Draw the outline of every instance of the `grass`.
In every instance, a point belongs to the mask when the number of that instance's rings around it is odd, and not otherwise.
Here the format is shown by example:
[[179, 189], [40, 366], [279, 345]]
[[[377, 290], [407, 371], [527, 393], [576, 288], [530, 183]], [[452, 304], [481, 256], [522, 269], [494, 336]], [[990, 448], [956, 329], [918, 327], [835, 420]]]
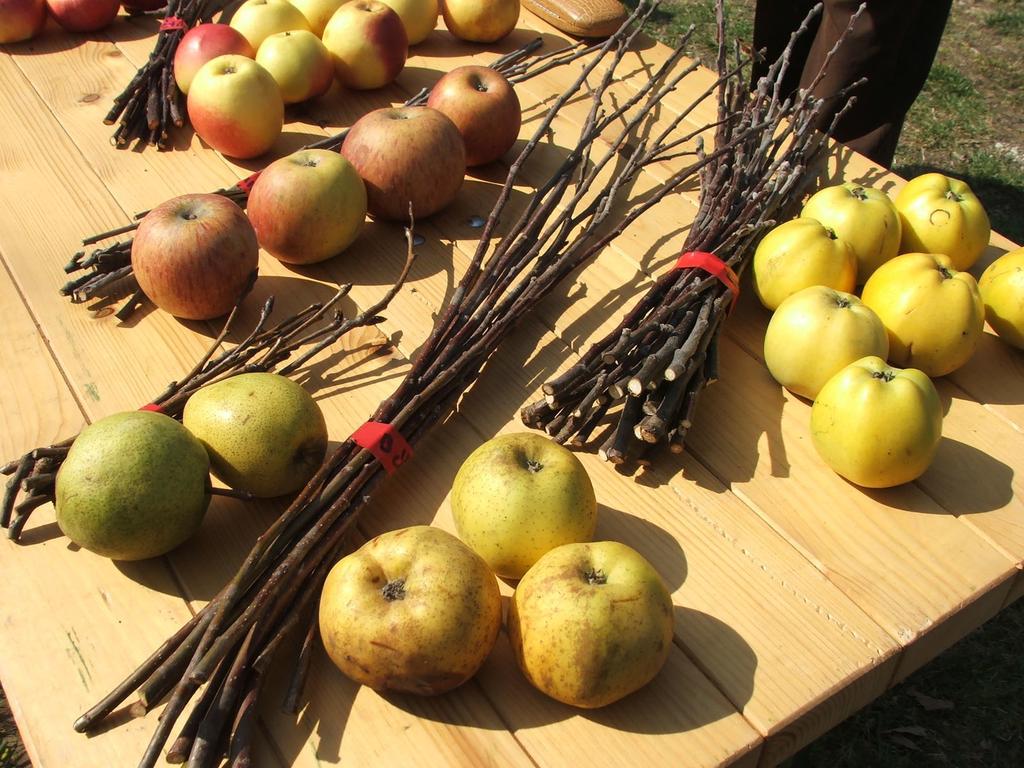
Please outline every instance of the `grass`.
[[[884, 766], [888, 768], [927, 768], [934, 766], [993, 768], [1024, 765], [1024, 653], [1024, 601], [1019, 601], [866, 708], [797, 754], [791, 761], [791, 768]], [[934, 169], [966, 180], [985, 204], [995, 229], [1020, 244], [1024, 242], [1024, 71], [1019, 66], [1020, 40], [1024, 30], [1024, 0], [955, 0], [940, 50], [926, 86], [908, 116], [893, 170], [906, 178]], [[693, 50], [705, 56], [714, 50], [714, 0], [667, 0], [655, 18], [658, 37], [669, 42], [694, 24]], [[6, 705], [0, 695], [0, 768], [23, 768], [28, 764]], [[751, 41], [753, 0], [729, 1], [731, 35], [742, 41]]]

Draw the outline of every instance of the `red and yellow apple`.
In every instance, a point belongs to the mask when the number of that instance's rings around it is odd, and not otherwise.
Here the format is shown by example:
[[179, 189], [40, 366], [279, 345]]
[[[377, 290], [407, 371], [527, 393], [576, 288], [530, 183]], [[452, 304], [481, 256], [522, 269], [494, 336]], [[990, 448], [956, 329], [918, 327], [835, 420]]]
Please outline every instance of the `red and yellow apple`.
[[250, 286], [258, 267], [258, 245], [254, 230], [244, 213], [235, 203], [220, 195], [204, 193], [184, 195], [170, 199], [150, 211], [140, 222], [132, 244], [131, 261], [134, 275], [146, 296], [162, 309], [181, 319], [204, 320], [219, 317], [231, 310]]
[[254, 60], [237, 54], [229, 54], [214, 58], [202, 66], [195, 75], [190, 86], [187, 101], [189, 119], [196, 133], [212, 147], [230, 157], [245, 159], [262, 155], [271, 148], [283, 129], [284, 115], [284, 103], [277, 83], [269, 72]]
[[979, 281], [979, 289], [985, 308], [986, 319], [999, 336], [1007, 343], [1019, 349], [1024, 349], [1024, 248], [1018, 248], [1001, 256], [986, 268]]
[[260, 173], [249, 195], [247, 209], [260, 245], [269, 253], [285, 263], [306, 264], [319, 262], [341, 253], [355, 240], [363, 225], [367, 209], [367, 198], [365, 186], [354, 166], [337, 152], [320, 149], [305, 149], [276, 160]]
[[348, 0], [289, 0], [306, 18], [310, 31], [321, 38], [328, 21], [337, 9]]
[[352, 0], [339, 8], [328, 22], [323, 34], [323, 42], [333, 57], [338, 78], [344, 86], [356, 89], [370, 89], [379, 88], [393, 81], [404, 67], [408, 51], [408, 41], [402, 21], [394, 10], [378, 0]]
[[308, 30], [296, 30], [272, 34], [264, 39], [254, 59], [273, 76], [278, 85], [285, 104], [295, 104], [321, 96], [329, 90], [334, 81], [335, 73], [333, 62], [329, 53], [319, 38]]
[[0, 0], [0, 44], [21, 42], [35, 37], [42, 29], [45, 24], [46, 16], [46, 5], [45, 0]]
[[105, 28], [111, 24], [117, 16], [120, 9], [120, 0], [45, 0], [50, 13], [59, 26], [68, 31], [77, 32], [94, 32]]
[[204, 23], [196, 26], [186, 32], [178, 44], [173, 61], [173, 71], [176, 82], [181, 92], [187, 94], [195, 74], [205, 63], [218, 56], [229, 54], [236, 54], [250, 58], [255, 58], [255, 50], [244, 36], [228, 24], [216, 23]]
[[945, 375], [964, 365], [974, 352], [983, 332], [985, 311], [975, 278], [967, 272], [955, 270], [949, 257], [939, 254], [914, 253], [901, 255], [883, 265], [869, 278], [862, 291], [862, 301], [874, 310], [886, 328], [889, 338], [889, 360], [894, 366], [916, 368], [933, 377]]
[[975, 263], [988, 244], [991, 232], [989, 219], [982, 203], [965, 182], [937, 173], [927, 173], [910, 180], [897, 194], [894, 203], [901, 216], [902, 230], [900, 253], [918, 252], [937, 253], [948, 256], [954, 269], [967, 270]]
[[230, 25], [246, 37], [252, 46], [257, 52], [264, 39], [275, 33], [296, 30], [309, 30], [310, 26], [302, 12], [287, 0], [246, 0], [237, 9], [231, 19]]
[[521, 123], [521, 106], [514, 89], [504, 76], [490, 67], [474, 65], [466, 65], [454, 69], [444, 75], [431, 90], [427, 105], [442, 112], [452, 120], [462, 135], [466, 148], [466, 164], [471, 167], [494, 161], [511, 148], [517, 139]]
[[941, 439], [942, 425], [942, 406], [934, 384], [921, 370], [893, 368], [879, 357], [868, 356], [847, 366], [828, 380], [819, 393], [811, 409], [811, 435], [816, 450], [831, 469], [855, 484], [871, 488], [891, 487], [912, 481], [923, 473], [932, 462]]
[[369, 212], [376, 217], [400, 221], [408, 221], [410, 209], [417, 220], [437, 212], [453, 201], [461, 186], [465, 172], [465, 150], [462, 138], [453, 122], [440, 112], [425, 106], [413, 107], [383, 108], [366, 114], [352, 125], [341, 147], [341, 153], [353, 164], [366, 185]]
[[445, 25], [450, 32], [458, 39], [471, 42], [490, 43], [498, 41], [508, 35], [515, 27], [519, 17], [520, 9], [520, 0], [441, 0], [441, 10]]
[[439, 13], [439, 0], [381, 0], [398, 14], [402, 21], [405, 28], [409, 46], [422, 42], [435, 29]]

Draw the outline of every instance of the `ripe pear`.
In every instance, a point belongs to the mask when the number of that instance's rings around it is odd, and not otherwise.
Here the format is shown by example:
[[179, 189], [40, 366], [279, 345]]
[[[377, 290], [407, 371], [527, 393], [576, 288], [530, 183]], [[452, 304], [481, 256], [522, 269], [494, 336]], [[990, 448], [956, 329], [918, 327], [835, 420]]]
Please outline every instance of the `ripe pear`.
[[113, 414], [85, 428], [75, 440], [58, 473], [55, 492], [56, 519], [62, 531], [79, 546], [115, 560], [138, 560], [162, 555], [180, 545], [199, 528], [209, 503], [209, 460], [201, 443], [178, 422], [163, 414], [147, 411], [135, 411]]
[[183, 423], [203, 444], [209, 453], [213, 474], [232, 488], [263, 498], [275, 497], [298, 490], [314, 475], [325, 457], [328, 439], [325, 418], [316, 402], [302, 386], [282, 375], [271, 373], [249, 373], [232, 377], [201, 388], [188, 399], [183, 412]]

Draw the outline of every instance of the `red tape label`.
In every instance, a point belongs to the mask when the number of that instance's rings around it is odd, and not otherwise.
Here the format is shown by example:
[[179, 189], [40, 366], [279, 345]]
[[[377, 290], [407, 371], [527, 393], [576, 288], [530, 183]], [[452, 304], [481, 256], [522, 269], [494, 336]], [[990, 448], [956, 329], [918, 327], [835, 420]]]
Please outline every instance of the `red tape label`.
[[733, 310], [740, 294], [739, 280], [734, 270], [718, 257], [712, 253], [704, 252], [691, 251], [682, 253], [676, 264], [677, 269], [693, 267], [703, 270], [718, 279], [734, 295], [729, 311]]
[[412, 458], [413, 453], [411, 448], [403, 436], [390, 424], [379, 422], [365, 422], [352, 436], [353, 441], [362, 448], [369, 450], [382, 465], [389, 474], [394, 472], [401, 465]]
[[184, 30], [188, 28], [187, 23], [182, 18], [175, 16], [164, 17], [161, 23], [158, 31], [165, 31]]
[[260, 175], [261, 172], [258, 171], [239, 181], [236, 186], [241, 190], [247, 194], [249, 193]]
[[140, 411], [150, 411], [159, 413], [163, 413], [163, 410], [161, 406], [153, 403], [150, 403], [143, 406], [138, 409]]

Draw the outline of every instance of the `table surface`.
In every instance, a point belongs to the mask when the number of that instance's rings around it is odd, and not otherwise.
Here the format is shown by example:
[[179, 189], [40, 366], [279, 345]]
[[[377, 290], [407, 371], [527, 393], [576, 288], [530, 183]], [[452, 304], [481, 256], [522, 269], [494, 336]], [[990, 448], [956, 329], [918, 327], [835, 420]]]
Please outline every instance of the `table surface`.
[[[316, 652], [306, 707], [295, 717], [278, 712], [281, 669], [264, 700], [258, 742], [260, 765], [561, 765], [568, 757], [587, 765], [773, 765], [863, 706], [1024, 593], [1024, 509], [1019, 471], [1024, 463], [1024, 358], [988, 332], [967, 366], [936, 383], [946, 410], [944, 436], [934, 465], [916, 483], [869, 493], [840, 480], [815, 456], [808, 434], [809, 405], [773, 383], [760, 357], [767, 316], [746, 291], [721, 340], [721, 380], [706, 392], [684, 456], [663, 456], [653, 468], [627, 474], [580, 453], [595, 483], [600, 509], [597, 537], [623, 540], [651, 559], [670, 586], [675, 606], [676, 642], [664, 670], [647, 688], [608, 708], [588, 713], [560, 705], [532, 689], [515, 668], [505, 634], [478, 676], [454, 692], [437, 698], [383, 696], [349, 682]], [[57, 294], [63, 266], [83, 236], [118, 226], [170, 196], [225, 187], [269, 161], [230, 163], [187, 132], [171, 152], [115, 150], [101, 118], [151, 49], [156, 21], [121, 19], [101, 36], [75, 36], [50, 28], [34, 42], [0, 47], [0, 302], [5, 342], [0, 349], [0, 455], [4, 460], [75, 433], [91, 420], [145, 403], [200, 358], [217, 329], [145, 309], [121, 324], [107, 307], [71, 303]], [[20, 544], [0, 543], [4, 595], [0, 626], [0, 675], [32, 761], [39, 766], [115, 766], [135, 764], [158, 716], [115, 716], [114, 727], [87, 738], [70, 725], [225, 583], [282, 503], [247, 504], [217, 497], [198, 537], [166, 557], [135, 564], [114, 563], [68, 545], [48, 505], [36, 511]], [[460, 462], [482, 441], [500, 432], [522, 430], [517, 411], [595, 335], [614, 326], [624, 308], [673, 262], [695, 208], [696, 191], [669, 197], [551, 296], [505, 343], [451, 418], [420, 445], [416, 457], [386, 484], [359, 521], [361, 537], [417, 522], [452, 527], [447, 492]], [[342, 440], [392, 391], [476, 245], [471, 217], [489, 212], [505, 172], [497, 165], [469, 178], [452, 207], [418, 227], [425, 240], [408, 283], [377, 328], [355, 331], [303, 378], [325, 411], [333, 440]], [[497, 46], [470, 46], [454, 41], [442, 26], [416, 48], [396, 84], [375, 93], [332, 93], [312, 106], [291, 111], [275, 156], [338, 130], [372, 107], [401, 102], [456, 64], [483, 63], [541, 33], [550, 47], [565, 38], [524, 11], [515, 34]], [[248, 327], [263, 296], [277, 295], [279, 317], [329, 295], [338, 282], [354, 282], [346, 310], [376, 302], [398, 273], [405, 249], [398, 228], [372, 223], [348, 253], [322, 265], [291, 270], [262, 254], [260, 277], [240, 328]], [[586, 104], [568, 104], [515, 194], [520, 201], [576, 135]], [[572, 73], [563, 67], [520, 85], [526, 138]], [[902, 182], [856, 156], [836, 151], [827, 181], [854, 179], [892, 191]], [[620, 88], [628, 90], [667, 54], [652, 43], [629, 57]], [[658, 107], [670, 117], [704, 88], [711, 74], [702, 70]], [[1012, 245], [995, 235], [981, 266]], [[689, 117], [698, 125], [715, 114], [708, 103]], [[392, 354], [379, 354], [385, 337], [395, 343]]]

